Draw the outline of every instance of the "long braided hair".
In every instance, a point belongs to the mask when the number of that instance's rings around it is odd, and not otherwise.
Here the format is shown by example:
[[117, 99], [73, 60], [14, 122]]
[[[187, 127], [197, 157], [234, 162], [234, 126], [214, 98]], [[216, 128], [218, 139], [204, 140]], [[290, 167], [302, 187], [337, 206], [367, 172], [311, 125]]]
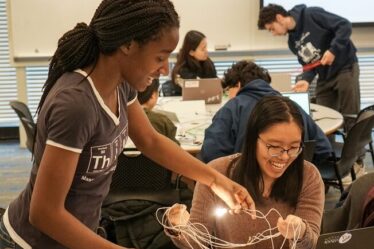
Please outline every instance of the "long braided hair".
[[57, 80], [66, 72], [92, 65], [94, 69], [100, 54], [100, 53], [108, 55], [116, 51], [116, 49], [122, 45], [135, 41], [142, 45], [152, 40], [157, 40], [162, 34], [163, 29], [174, 27], [179, 27], [179, 18], [172, 3], [168, 0], [103, 0], [97, 9], [89, 25], [82, 23], [78, 23], [75, 28], [67, 32], [59, 39], [57, 49], [51, 59], [48, 76], [43, 88], [43, 93], [36, 112], [39, 113], [48, 94]]

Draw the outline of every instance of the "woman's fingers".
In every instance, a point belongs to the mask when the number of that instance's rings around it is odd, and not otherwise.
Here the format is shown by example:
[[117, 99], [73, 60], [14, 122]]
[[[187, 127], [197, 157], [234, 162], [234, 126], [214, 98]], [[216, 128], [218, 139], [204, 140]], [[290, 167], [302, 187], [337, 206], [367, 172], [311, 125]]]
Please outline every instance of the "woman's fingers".
[[245, 190], [239, 190], [239, 192], [235, 195], [237, 202], [240, 204], [240, 208], [244, 209], [248, 209], [250, 210], [251, 218], [254, 219], [256, 218], [256, 211], [255, 204], [252, 198], [249, 194], [247, 190], [243, 188]]
[[177, 203], [172, 206], [167, 214], [167, 217], [170, 224], [174, 226], [183, 225], [187, 224], [187, 223], [189, 219], [189, 213], [188, 213], [186, 205], [180, 204]]
[[305, 224], [300, 217], [292, 215], [288, 215], [285, 220], [281, 217], [279, 217], [277, 224], [278, 229], [279, 231], [283, 236], [284, 237], [288, 239], [292, 239], [296, 236], [304, 237], [303, 236], [304, 234], [306, 229], [306, 225]]

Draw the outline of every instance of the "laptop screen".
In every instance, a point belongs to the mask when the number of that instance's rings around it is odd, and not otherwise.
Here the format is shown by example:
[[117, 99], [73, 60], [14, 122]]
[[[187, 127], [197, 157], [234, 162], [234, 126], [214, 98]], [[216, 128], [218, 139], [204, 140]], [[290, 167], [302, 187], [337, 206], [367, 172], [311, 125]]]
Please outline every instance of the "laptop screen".
[[222, 99], [222, 91], [221, 80], [218, 78], [206, 78], [202, 79], [184, 79], [182, 87], [182, 100], [205, 100], [205, 104], [217, 104], [221, 103]]
[[282, 93], [281, 93], [284, 97], [288, 97], [289, 98], [295, 102], [309, 115], [310, 115], [310, 104], [309, 93], [307, 92], [284, 92]]
[[374, 249], [374, 241], [373, 237], [374, 233], [374, 227], [369, 227], [367, 228], [363, 228], [345, 231], [323, 234], [318, 238], [316, 249]]

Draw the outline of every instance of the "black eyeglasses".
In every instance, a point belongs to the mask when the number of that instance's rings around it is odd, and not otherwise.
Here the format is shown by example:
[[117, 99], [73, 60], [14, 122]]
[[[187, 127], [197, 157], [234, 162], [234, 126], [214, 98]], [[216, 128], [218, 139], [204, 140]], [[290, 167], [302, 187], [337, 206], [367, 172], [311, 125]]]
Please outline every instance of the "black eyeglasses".
[[275, 146], [267, 143], [260, 137], [257, 138], [266, 146], [268, 151], [268, 155], [271, 157], [278, 157], [282, 155], [285, 151], [287, 153], [289, 157], [297, 157], [301, 152], [303, 148], [301, 145], [297, 147], [292, 147], [288, 149], [284, 149], [283, 147], [279, 146]]

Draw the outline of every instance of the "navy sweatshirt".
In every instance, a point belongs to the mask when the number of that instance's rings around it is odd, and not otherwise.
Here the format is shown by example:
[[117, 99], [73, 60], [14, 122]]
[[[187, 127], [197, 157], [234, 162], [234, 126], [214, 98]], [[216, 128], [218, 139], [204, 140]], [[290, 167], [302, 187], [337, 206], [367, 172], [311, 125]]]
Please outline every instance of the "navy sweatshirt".
[[[276, 96], [281, 94], [273, 89], [269, 83], [260, 79], [257, 79], [246, 84], [238, 93], [236, 97], [230, 100], [216, 113], [210, 126], [205, 131], [205, 135], [201, 153], [202, 159], [204, 162], [208, 162], [216, 158], [240, 152], [245, 138], [245, 134], [249, 117], [254, 107], [261, 98], [265, 96]], [[303, 117], [304, 125], [304, 137], [305, 141], [312, 140], [316, 140], [316, 147], [314, 153], [315, 157], [320, 159], [329, 157], [333, 151], [329, 141], [323, 132], [308, 114], [299, 107], [301, 113]]]
[[331, 66], [320, 66], [312, 70], [303, 73], [302, 78], [310, 83], [316, 75], [319, 74], [319, 80], [328, 80], [336, 76], [341, 70], [351, 67], [353, 63], [357, 62], [356, 49], [350, 38], [352, 32], [351, 23], [346, 19], [337, 15], [330, 13], [319, 7], [306, 7], [306, 5], [297, 5], [288, 12], [296, 21], [296, 26], [294, 30], [289, 31], [289, 35], [288, 44], [291, 51], [298, 57], [299, 63], [303, 65], [312, 63], [321, 59], [327, 49], [335, 55], [335, 60]]

